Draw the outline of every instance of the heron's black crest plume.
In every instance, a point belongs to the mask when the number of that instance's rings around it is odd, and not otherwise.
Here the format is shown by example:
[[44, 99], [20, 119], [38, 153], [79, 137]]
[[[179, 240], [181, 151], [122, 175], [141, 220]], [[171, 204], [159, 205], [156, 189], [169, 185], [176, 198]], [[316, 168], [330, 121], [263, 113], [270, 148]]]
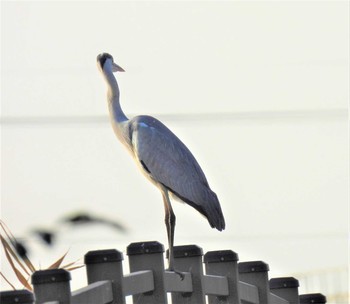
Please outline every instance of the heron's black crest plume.
[[101, 53], [103, 54], [99, 54], [97, 57], [97, 60], [99, 63], [102, 69], [103, 69], [105, 63], [107, 59], [112, 59], [113, 62], [113, 58], [110, 54], [106, 53]]

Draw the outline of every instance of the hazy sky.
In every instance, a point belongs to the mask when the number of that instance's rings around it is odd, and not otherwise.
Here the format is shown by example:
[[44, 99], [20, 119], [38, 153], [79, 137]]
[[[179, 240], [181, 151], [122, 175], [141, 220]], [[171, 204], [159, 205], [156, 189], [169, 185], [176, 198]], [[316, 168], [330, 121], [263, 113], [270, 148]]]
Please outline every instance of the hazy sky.
[[121, 76], [123, 100], [127, 100], [126, 109], [131, 112], [174, 113], [189, 113], [207, 112], [346, 108], [346, 88], [347, 34], [347, 3], [334, 1], [258, 2], [252, 1], [200, 2], [162, 1], [148, 2], [91, 2], [76, 1], [46, 2], [4, 1], [2, 13], [2, 70], [6, 75], [3, 80], [6, 89], [3, 93], [4, 102], [2, 106], [3, 115], [93, 115], [105, 113], [105, 108], [101, 106], [100, 90], [104, 85], [96, 72], [95, 59], [98, 53], [106, 51], [112, 53], [118, 63], [127, 70], [127, 74]]
[[126, 71], [117, 75], [121, 91], [122, 105], [126, 113], [157, 115], [192, 149], [206, 173], [210, 183], [219, 196], [227, 222], [227, 230], [223, 234], [210, 229], [207, 222], [188, 206], [175, 204], [178, 223], [176, 243], [197, 243], [207, 250], [230, 248], [238, 252], [242, 260], [263, 259], [270, 263], [276, 274], [288, 275], [295, 272], [346, 265], [348, 189], [347, 111], [348, 93], [348, 3], [344, 1], [228, 1], [222, 2], [144, 1], [140, 2], [66, 1], [55, 2], [1, 1], [1, 101], [2, 123], [1, 205], [2, 217], [17, 235], [24, 235], [35, 225], [51, 227], [57, 218], [70, 211], [85, 209], [123, 221], [132, 230], [127, 237], [96, 229], [63, 235], [58, 250], [48, 253], [37, 245], [37, 260], [42, 261], [70, 247], [73, 257], [80, 257], [88, 250], [103, 246], [124, 248], [129, 242], [156, 239], [166, 244], [163, 206], [159, 192], [143, 178], [115, 137], [107, 121], [106, 87], [96, 67], [96, 55], [108, 51]]

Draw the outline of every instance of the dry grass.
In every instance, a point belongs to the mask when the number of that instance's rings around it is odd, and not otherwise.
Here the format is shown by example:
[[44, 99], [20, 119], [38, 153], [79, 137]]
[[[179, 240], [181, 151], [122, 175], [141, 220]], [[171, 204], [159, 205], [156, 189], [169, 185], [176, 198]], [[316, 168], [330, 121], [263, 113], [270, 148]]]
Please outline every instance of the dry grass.
[[[32, 291], [32, 287], [29, 282], [30, 277], [36, 270], [36, 269], [30, 260], [26, 255], [19, 255], [16, 251], [16, 245], [18, 242], [4, 222], [0, 219], [0, 236], [1, 244], [4, 250], [7, 260], [21, 285], [25, 288]], [[85, 265], [77, 265], [77, 261], [71, 262], [67, 264], [63, 265], [62, 264], [68, 252], [67, 252], [46, 269], [53, 269], [62, 268], [68, 271], [71, 271], [82, 267]], [[4, 274], [0, 271], [1, 277], [15, 290], [15, 286], [8, 280]]]

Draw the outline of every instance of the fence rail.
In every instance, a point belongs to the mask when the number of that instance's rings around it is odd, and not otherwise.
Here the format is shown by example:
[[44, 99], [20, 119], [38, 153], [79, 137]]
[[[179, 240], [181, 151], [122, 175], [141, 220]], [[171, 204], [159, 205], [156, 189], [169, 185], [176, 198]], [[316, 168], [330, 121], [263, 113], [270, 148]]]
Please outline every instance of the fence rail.
[[164, 246], [157, 242], [140, 242], [130, 244], [127, 248], [130, 274], [123, 274], [123, 253], [115, 249], [90, 251], [85, 256], [84, 262], [86, 266], [88, 286], [72, 292], [70, 286], [71, 275], [68, 271], [61, 269], [35, 271], [31, 278], [33, 286], [34, 294], [26, 290], [10, 291], [4, 291], [0, 293], [1, 304], [19, 303], [24, 304], [38, 304], [125, 304], [127, 296], [132, 296], [133, 303], [143, 304], [168, 303], [168, 293], [171, 293], [171, 303], [176, 304], [182, 303], [191, 304], [283, 304], [326, 303], [326, 298], [321, 294], [313, 294], [299, 295], [298, 290], [299, 284], [298, 280], [292, 277], [273, 278], [269, 280], [268, 275], [269, 265], [262, 261], [252, 261], [238, 263], [238, 255], [231, 250], [211, 251], [206, 253], [203, 260], [203, 252], [201, 248], [195, 245], [181, 246], [174, 247], [175, 269], [183, 273], [183, 278], [177, 273], [165, 270], [164, 265]]

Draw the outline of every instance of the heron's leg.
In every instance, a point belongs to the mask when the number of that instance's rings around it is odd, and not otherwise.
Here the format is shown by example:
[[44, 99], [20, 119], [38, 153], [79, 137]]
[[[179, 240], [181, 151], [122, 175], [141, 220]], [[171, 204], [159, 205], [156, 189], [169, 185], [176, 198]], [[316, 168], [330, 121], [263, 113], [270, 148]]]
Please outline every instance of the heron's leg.
[[175, 272], [180, 275], [180, 276], [183, 281], [185, 275], [181, 272], [174, 269], [174, 257], [173, 253], [174, 237], [175, 229], [176, 217], [173, 211], [169, 197], [167, 189], [163, 189], [162, 193], [165, 210], [165, 222], [167, 230], [168, 241], [169, 249], [169, 267], [168, 269]]
[[167, 190], [163, 190], [162, 193], [165, 211], [165, 221], [167, 232], [169, 251], [169, 270], [174, 270], [174, 259], [173, 255], [174, 235], [175, 229], [176, 217], [173, 211]]

